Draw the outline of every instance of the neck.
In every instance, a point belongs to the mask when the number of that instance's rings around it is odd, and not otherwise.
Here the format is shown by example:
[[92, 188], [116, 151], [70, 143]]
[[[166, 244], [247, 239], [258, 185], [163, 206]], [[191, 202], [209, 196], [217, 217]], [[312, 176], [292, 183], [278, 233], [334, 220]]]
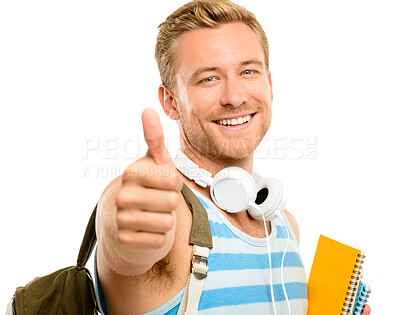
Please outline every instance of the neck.
[[188, 147], [182, 146], [181, 150], [188, 158], [196, 164], [199, 168], [204, 169], [209, 172], [214, 176], [220, 171], [225, 168], [231, 166], [235, 166], [240, 167], [248, 172], [252, 175], [253, 161], [253, 153], [243, 158], [239, 158], [223, 159], [216, 156], [210, 155], [212, 154], [205, 155], [199, 152]]

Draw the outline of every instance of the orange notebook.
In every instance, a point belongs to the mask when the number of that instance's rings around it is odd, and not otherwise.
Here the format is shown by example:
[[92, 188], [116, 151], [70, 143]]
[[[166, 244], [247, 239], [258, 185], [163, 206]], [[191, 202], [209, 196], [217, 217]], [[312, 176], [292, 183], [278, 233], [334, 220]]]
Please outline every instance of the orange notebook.
[[362, 272], [362, 266], [365, 257], [364, 252], [346, 245], [324, 236], [320, 235], [308, 282], [308, 315], [338, 315], [351, 314], [354, 307], [354, 303], [361, 278]]

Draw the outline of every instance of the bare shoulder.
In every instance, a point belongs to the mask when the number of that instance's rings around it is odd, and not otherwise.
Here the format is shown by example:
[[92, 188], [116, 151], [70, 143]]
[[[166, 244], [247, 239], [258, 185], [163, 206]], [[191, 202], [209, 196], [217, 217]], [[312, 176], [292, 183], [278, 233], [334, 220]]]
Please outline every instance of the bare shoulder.
[[300, 240], [299, 227], [297, 223], [297, 222], [294, 217], [289, 211], [285, 209], [284, 211], [286, 215], [294, 233], [298, 243], [300, 243]]

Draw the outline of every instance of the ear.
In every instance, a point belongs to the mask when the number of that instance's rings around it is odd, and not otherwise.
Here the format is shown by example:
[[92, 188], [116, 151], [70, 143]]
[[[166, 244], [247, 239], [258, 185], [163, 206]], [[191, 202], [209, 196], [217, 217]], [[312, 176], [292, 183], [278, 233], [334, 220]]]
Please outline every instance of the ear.
[[271, 96], [271, 100], [273, 100], [273, 93], [272, 84], [271, 73], [272, 72], [268, 71], [268, 81], [269, 83]]
[[176, 100], [173, 94], [172, 93], [165, 84], [161, 84], [159, 87], [158, 91], [159, 101], [163, 109], [167, 116], [174, 120], [179, 120], [180, 118], [179, 112], [177, 106]]

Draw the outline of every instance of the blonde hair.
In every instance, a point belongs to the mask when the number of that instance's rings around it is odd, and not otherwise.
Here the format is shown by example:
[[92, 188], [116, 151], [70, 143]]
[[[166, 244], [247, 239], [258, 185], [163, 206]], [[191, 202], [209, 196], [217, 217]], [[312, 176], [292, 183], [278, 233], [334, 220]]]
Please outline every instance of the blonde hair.
[[165, 22], [161, 23], [158, 28], [159, 32], [157, 39], [155, 51], [155, 56], [158, 66], [162, 83], [166, 85], [169, 89], [174, 90], [175, 86], [174, 77], [174, 62], [175, 44], [179, 36], [183, 33], [187, 31], [203, 28], [216, 28], [222, 24], [240, 22], [244, 23], [250, 27], [259, 39], [263, 49], [265, 65], [267, 70], [269, 69], [269, 47], [267, 38], [263, 29], [253, 13], [242, 7], [228, 0], [195, 0], [184, 5], [168, 16]]

